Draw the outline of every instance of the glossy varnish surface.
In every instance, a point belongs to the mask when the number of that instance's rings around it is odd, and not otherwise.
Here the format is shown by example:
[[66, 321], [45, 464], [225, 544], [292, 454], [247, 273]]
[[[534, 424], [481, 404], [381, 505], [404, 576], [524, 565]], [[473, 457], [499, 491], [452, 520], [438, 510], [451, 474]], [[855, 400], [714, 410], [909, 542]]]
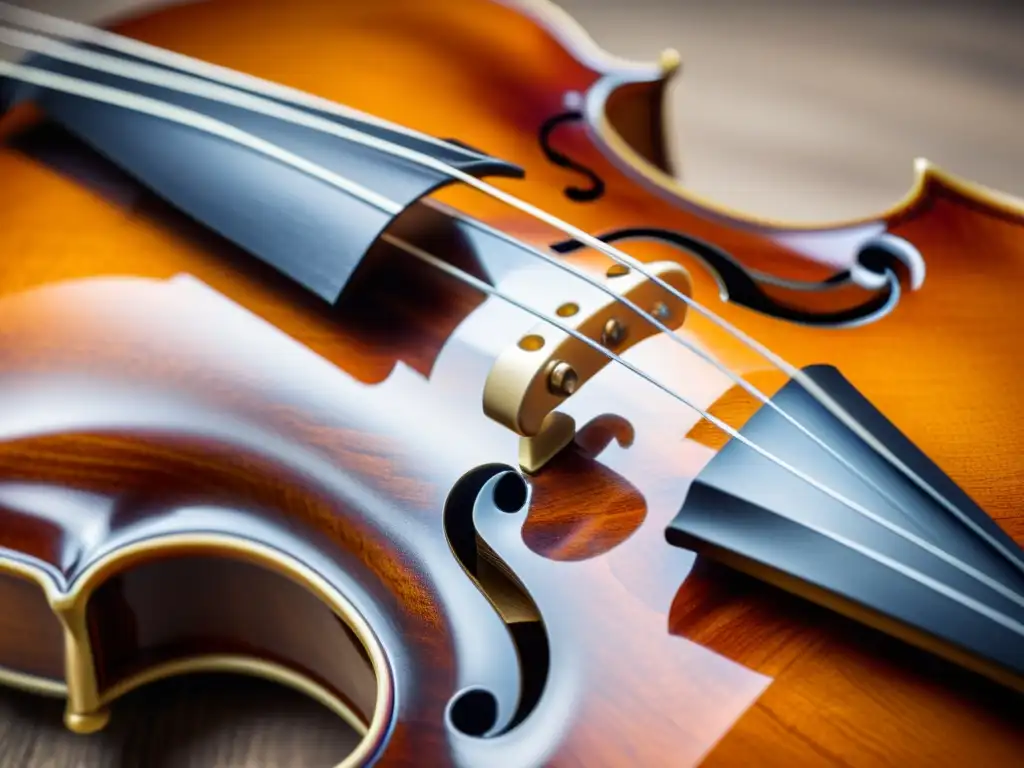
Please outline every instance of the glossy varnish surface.
[[[445, 703], [475, 671], [501, 692], [500, 665], [516, 658], [494, 613], [448, 550], [441, 517], [448, 491], [465, 472], [488, 462], [515, 463], [515, 437], [485, 418], [476, 405], [489, 361], [534, 322], [381, 248], [354, 296], [335, 310], [320, 307], [82, 153], [89, 173], [61, 171], [47, 150], [68, 143], [24, 114], [8, 118], [0, 164], [0, 250], [23, 255], [3, 267], [0, 359], [8, 392], [21, 392], [26, 375], [49, 384], [55, 393], [8, 432], [0, 458], [4, 479], [45, 489], [72, 489], [114, 502], [99, 508], [110, 538], [90, 538], [36, 505], [8, 528], [26, 533], [8, 545], [70, 576], [120, 541], [211, 527], [300, 548], [291, 554], [350, 575], [350, 587], [391, 658], [402, 695], [385, 757], [395, 765], [447, 759], [453, 747], [443, 728]], [[1024, 398], [1016, 382], [1018, 285], [1024, 278], [1022, 213], [924, 170], [911, 200], [879, 218], [813, 231], [741, 221], [673, 197], [601, 153], [602, 139], [578, 122], [558, 128], [557, 147], [603, 179], [605, 196], [586, 204], [569, 202], [561, 190], [582, 180], [547, 161], [536, 139], [541, 124], [563, 111], [566, 92], [589, 93], [600, 79], [573, 35], [556, 39], [534, 17], [482, 0], [437, 5], [395, 0], [385, 3], [216, 2], [174, 9], [124, 27], [129, 35], [332, 98], [435, 135], [450, 136], [527, 168], [527, 180], [500, 184], [591, 232], [643, 225], [686, 231], [725, 247], [748, 267], [787, 277], [825, 276], [847, 264], [862, 233], [890, 230], [919, 248], [929, 271], [922, 291], [907, 294], [889, 317], [853, 330], [798, 327], [720, 302], [712, 277], [670, 248], [638, 243], [627, 248], [641, 259], [679, 258], [692, 272], [695, 296], [796, 364], [834, 364], [1019, 541]], [[569, 617], [580, 670], [550, 669], [549, 692], [571, 691], [570, 706], [542, 702], [536, 715], [496, 742], [525, 760], [533, 747], [551, 749], [551, 765], [656, 765], [695, 762], [708, 752], [709, 764], [1010, 765], [1023, 748], [1018, 698], [948, 665], [774, 590], [668, 547], [662, 533], [711, 450], [683, 437], [697, 422], [692, 412], [610, 368], [574, 397], [569, 409], [586, 428], [579, 444], [535, 479], [523, 547], [497, 551], [531, 591], [542, 618]], [[637, 349], [632, 359], [706, 406], [728, 391], [728, 381], [661, 337]], [[146, 408], [114, 430], [93, 415], [116, 413], [102, 393], [115, 386], [185, 410], [184, 435], [152, 422]], [[445, 201], [540, 246], [563, 237], [468, 191], [445, 192]], [[765, 366], [712, 325], [694, 315], [687, 332], [745, 374]], [[609, 113], [624, 126], [629, 110], [650, 110], [657, 69], [622, 74], [608, 63], [612, 79], [651, 81], [624, 91]], [[450, 240], [405, 221], [408, 236], [450, 256]], [[266, 431], [262, 443], [207, 418], [215, 412]], [[47, 426], [43, 405], [81, 403], [80, 413]], [[512, 293], [536, 283], [537, 275], [513, 269], [499, 285]], [[572, 282], [547, 270], [551, 296], [571, 300]], [[99, 174], [130, 194], [119, 197], [88, 183]], [[187, 272], [222, 295], [166, 279]], [[652, 117], [630, 123], [629, 136], [651, 136]], [[600, 275], [607, 261], [578, 255], [574, 262]], [[342, 494], [342, 474], [371, 495]], [[651, 138], [642, 153], [660, 162], [659, 142]], [[215, 506], [223, 511], [203, 517], [187, 510]], [[472, 645], [489, 649], [483, 658], [467, 660]]]

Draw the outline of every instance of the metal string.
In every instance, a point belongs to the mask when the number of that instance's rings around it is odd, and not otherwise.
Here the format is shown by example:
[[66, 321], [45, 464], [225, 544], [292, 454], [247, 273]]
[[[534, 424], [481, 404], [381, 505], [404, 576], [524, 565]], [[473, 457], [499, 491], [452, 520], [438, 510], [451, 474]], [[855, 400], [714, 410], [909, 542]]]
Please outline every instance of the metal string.
[[[648, 270], [643, 263], [588, 234], [464, 172], [427, 155], [364, 134], [320, 117], [207, 81], [79, 49], [43, 37], [11, 29], [0, 29], [0, 38], [11, 44], [120, 76], [219, 101], [321, 131], [395, 155], [437, 170], [551, 225], [612, 258], [616, 262], [632, 268], [728, 332], [800, 384], [823, 406], [861, 439], [1022, 571], [1024, 562], [903, 463], [808, 376], [712, 311]], [[101, 30], [18, 9], [0, 1], [0, 11], [30, 25], [53, 30], [55, 34], [85, 39], [114, 49], [202, 72], [206, 68], [215, 76], [243, 82], [247, 87], [282, 93], [293, 101], [292, 93], [303, 95], [320, 110], [328, 103], [333, 113], [344, 114], [425, 140], [426, 136], [346, 107], [223, 68], [201, 62]], [[624, 297], [565, 262], [472, 219], [462, 218], [467, 223], [501, 238], [532, 255], [587, 282], [637, 313], [642, 319], [728, 376], [735, 383], [805, 435], [896, 509], [906, 514], [906, 508], [882, 487], [759, 390], [706, 351], [702, 350]], [[440, 147], [445, 143], [431, 138]]]
[[[502, 299], [557, 328], [629, 370], [694, 411], [714, 426], [768, 460], [856, 513], [937, 557], [1024, 608], [1024, 598], [991, 577], [918, 536], [879, 516], [828, 487], [764, 449], [712, 414], [701, 408], [684, 396], [581, 333], [501, 292], [497, 289], [421, 250], [386, 233], [382, 239], [474, 287]], [[40, 86], [70, 93], [176, 122], [238, 143], [304, 171], [309, 166], [317, 177], [341, 190], [387, 212], [403, 209], [397, 203], [362, 197], [361, 187], [287, 151], [215, 119], [151, 98], [30, 67], [0, 61], [0, 73]]]
[[[994, 589], [1019, 605], [1024, 606], [1024, 598], [931, 545], [870, 512], [814, 480], [791, 465], [774, 456], [713, 415], [705, 411], [652, 376], [565, 324], [534, 309], [481, 280], [459, 269], [416, 246], [389, 234], [383, 234], [383, 240], [471, 287], [504, 301], [555, 327], [606, 356], [695, 411], [731, 437], [858, 513], [917, 544]], [[777, 513], [822, 536], [828, 538], [912, 579], [925, 586], [998, 623], [1024, 637], [1024, 625], [1012, 618], [922, 573], [864, 545], [810, 523], [796, 519], [782, 511]]]
[[[543, 261], [583, 281], [611, 297], [618, 303], [633, 311], [649, 324], [720, 371], [733, 382], [779, 415], [839, 462], [849, 471], [895, 508], [904, 513], [909, 512], [898, 500], [822, 439], [813, 433], [765, 394], [710, 353], [688, 340], [628, 298], [618, 294], [610, 287], [588, 275], [568, 262], [554, 257], [479, 221], [452, 211], [447, 214], [469, 226], [503, 240], [533, 257]], [[209, 91], [209, 97], [224, 101], [227, 95], [238, 95], [237, 91], [215, 87], [211, 88], [191, 78], [174, 77], [166, 83], [155, 82], [163, 70], [129, 64], [121, 60], [70, 47], [39, 36], [0, 27], [0, 41], [125, 77], [183, 90], [180, 86], [185, 82], [196, 88], [194, 92]], [[329, 121], [313, 118], [314, 127], [333, 126]], [[241, 94], [243, 104], [253, 98]], [[301, 112], [295, 112], [298, 117], [306, 116]]]
[[[878, 440], [809, 376], [708, 308], [695, 301], [647, 270], [642, 262], [564, 221], [473, 176], [426, 155], [342, 127], [330, 121], [325, 121], [328, 125], [319, 127], [342, 138], [380, 149], [441, 172], [550, 225], [620, 264], [631, 267], [720, 327], [798, 383], [835, 417], [868, 445], [1020, 570], [1024, 573], [1024, 558], [1005, 547]], [[0, 14], [11, 18], [19, 25], [38, 29], [57, 36], [86, 41], [175, 68], [198, 73], [252, 91], [261, 92], [315, 109], [359, 120], [442, 146], [444, 142], [357, 110], [284, 86], [198, 60], [93, 27], [22, 9], [0, 1]]]

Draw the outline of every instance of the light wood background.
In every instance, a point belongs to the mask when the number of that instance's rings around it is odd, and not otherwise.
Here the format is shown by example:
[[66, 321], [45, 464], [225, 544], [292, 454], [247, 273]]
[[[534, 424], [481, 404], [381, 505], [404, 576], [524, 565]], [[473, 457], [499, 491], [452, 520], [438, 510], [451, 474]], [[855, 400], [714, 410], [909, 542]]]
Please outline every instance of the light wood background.
[[[562, 4], [610, 51], [634, 58], [653, 59], [663, 47], [677, 47], [685, 64], [671, 96], [673, 137], [684, 182], [698, 194], [758, 215], [802, 221], [831, 220], [879, 211], [903, 195], [911, 183], [913, 158], [921, 155], [964, 177], [1024, 197], [1024, 3], [989, 0], [886, 2], [869, 0], [562, 0]], [[0, 690], [0, 766], [23, 768], [119, 767], [170, 768], [330, 766], [350, 749], [354, 736], [317, 705], [268, 683], [237, 678], [197, 677], [156, 684], [117, 703], [109, 730], [91, 737], [73, 737], [61, 728], [62, 704]], [[144, 0], [22, 0], [22, 5], [96, 22], [131, 6], [160, 4]]]

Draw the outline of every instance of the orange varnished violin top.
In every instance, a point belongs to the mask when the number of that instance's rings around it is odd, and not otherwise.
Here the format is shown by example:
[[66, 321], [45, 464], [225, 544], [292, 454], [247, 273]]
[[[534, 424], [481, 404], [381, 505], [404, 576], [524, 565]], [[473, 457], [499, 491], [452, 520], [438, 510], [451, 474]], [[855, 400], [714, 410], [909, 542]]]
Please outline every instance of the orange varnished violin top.
[[377, 0], [341, 3], [216, 0], [178, 5], [118, 24], [113, 35], [0, 5], [0, 41], [25, 49], [27, 59], [0, 67], [0, 254], [0, 394], [0, 665], [5, 683], [67, 697], [67, 726], [85, 733], [102, 727], [120, 695], [157, 678], [206, 669], [265, 675], [316, 697], [364, 736], [349, 765], [1011, 765], [1024, 747], [1019, 698], [1024, 685], [1023, 395], [1016, 379], [1018, 285], [1024, 281], [1024, 203], [918, 162], [912, 190], [890, 210], [853, 221], [809, 226], [759, 220], [699, 200], [673, 181], [660, 104], [679, 57], [642, 65], [603, 53], [569, 17], [547, 2]]

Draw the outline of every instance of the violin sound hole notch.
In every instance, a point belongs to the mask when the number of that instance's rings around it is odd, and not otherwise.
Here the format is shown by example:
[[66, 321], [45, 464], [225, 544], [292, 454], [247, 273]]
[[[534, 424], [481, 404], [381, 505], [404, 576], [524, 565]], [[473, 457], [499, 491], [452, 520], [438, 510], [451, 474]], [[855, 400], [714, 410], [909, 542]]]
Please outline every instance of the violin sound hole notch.
[[476, 737], [481, 737], [487, 734], [495, 725], [497, 718], [497, 701], [491, 692], [477, 688], [464, 691], [453, 698], [448, 707], [448, 721], [451, 726], [464, 735]]
[[525, 504], [528, 496], [528, 489], [526, 483], [518, 473], [508, 473], [503, 476], [495, 489], [494, 500], [498, 508], [507, 513], [519, 512]]
[[926, 270], [924, 261], [919, 251], [904, 239], [887, 233], [869, 240], [861, 246], [856, 256], [855, 265], [849, 270], [848, 277], [854, 283], [868, 289], [879, 289], [884, 287], [890, 274], [894, 274], [898, 271], [903, 272], [910, 288], [915, 291], [923, 284]]

